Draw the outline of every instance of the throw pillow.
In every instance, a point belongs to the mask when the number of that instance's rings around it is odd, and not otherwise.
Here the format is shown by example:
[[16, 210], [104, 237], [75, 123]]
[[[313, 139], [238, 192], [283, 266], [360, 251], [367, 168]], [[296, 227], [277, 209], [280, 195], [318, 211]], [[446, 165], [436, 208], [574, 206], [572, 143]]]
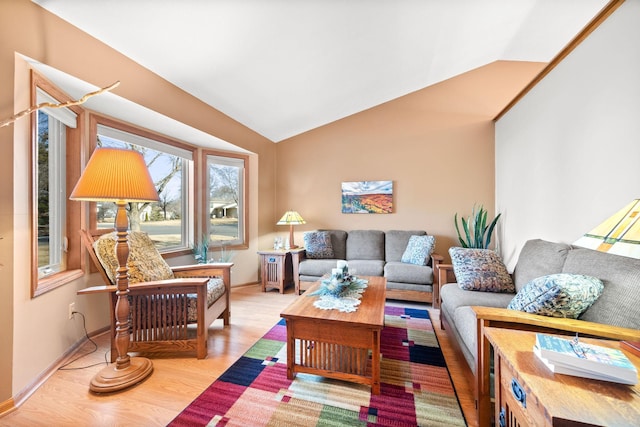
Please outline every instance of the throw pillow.
[[424, 266], [428, 264], [428, 259], [433, 251], [435, 246], [435, 237], [430, 235], [412, 235], [409, 239], [407, 246], [401, 258], [401, 262]]
[[[153, 242], [146, 233], [142, 232], [130, 231], [128, 234], [128, 240], [130, 251], [127, 263], [130, 283], [136, 283], [168, 279], [174, 278], [173, 272], [166, 262], [159, 253]], [[115, 284], [116, 273], [118, 268], [118, 262], [116, 254], [116, 249], [117, 236], [115, 231], [104, 235], [94, 242], [93, 246], [96, 254], [99, 260], [111, 282]]]
[[604, 287], [601, 280], [591, 276], [561, 273], [544, 276], [534, 279], [525, 285], [516, 295], [508, 306], [509, 309], [547, 316], [577, 319], [583, 312], [587, 310], [602, 293]]
[[449, 249], [454, 271], [459, 287], [464, 290], [495, 292], [515, 293], [515, 288], [512, 279], [500, 257], [495, 251], [487, 249], [476, 249], [457, 247], [453, 247]]
[[306, 258], [319, 259], [334, 258], [334, 253], [331, 241], [331, 237], [329, 233], [325, 232], [308, 232], [304, 234], [304, 244], [306, 251]]

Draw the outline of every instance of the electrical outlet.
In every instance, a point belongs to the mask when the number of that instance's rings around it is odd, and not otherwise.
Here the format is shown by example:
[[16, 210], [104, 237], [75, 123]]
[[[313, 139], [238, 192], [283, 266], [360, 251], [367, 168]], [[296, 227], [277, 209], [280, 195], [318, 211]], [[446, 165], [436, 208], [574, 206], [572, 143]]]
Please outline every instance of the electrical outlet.
[[69, 304], [68, 311], [68, 317], [69, 319], [73, 319], [75, 310], [75, 302], [73, 302]]

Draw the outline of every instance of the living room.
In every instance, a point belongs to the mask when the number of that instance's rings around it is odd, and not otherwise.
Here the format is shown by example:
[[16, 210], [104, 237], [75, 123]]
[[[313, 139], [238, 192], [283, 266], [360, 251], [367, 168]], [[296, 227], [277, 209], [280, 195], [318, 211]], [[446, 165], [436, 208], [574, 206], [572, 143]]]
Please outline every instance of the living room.
[[[277, 143], [273, 142], [204, 103], [28, 0], [0, 4], [2, 25], [0, 73], [4, 78], [0, 99], [0, 119], [28, 107], [28, 67], [21, 54], [98, 86], [121, 80], [117, 95], [249, 151], [249, 248], [237, 252], [231, 285], [239, 286], [258, 282], [258, 250], [272, 246], [274, 237], [287, 232], [275, 222], [289, 208], [299, 211], [308, 223], [296, 227], [296, 241], [301, 242], [303, 232], [320, 228], [355, 229], [423, 229], [437, 237], [436, 251], [444, 255], [456, 242], [453, 214], [467, 215], [474, 203], [482, 203], [493, 213], [503, 213], [497, 237], [506, 266], [513, 267], [523, 243], [531, 237], [570, 243], [636, 197], [640, 146], [637, 142], [640, 92], [637, 19], [640, 14], [640, 1], [624, 1], [613, 13], [510, 109], [493, 121], [546, 64], [498, 60], [437, 84]], [[0, 287], [1, 342], [0, 351], [0, 409], [26, 389], [82, 336], [81, 329], [71, 328], [66, 317], [68, 303], [75, 300], [77, 310], [87, 314], [87, 330], [97, 330], [110, 322], [104, 297], [79, 297], [75, 292], [96, 282], [87, 277], [33, 299], [30, 295], [28, 195], [28, 121], [0, 128], [4, 156], [0, 160], [3, 181], [14, 185], [2, 187], [0, 258], [4, 286]], [[394, 214], [348, 216], [340, 212], [340, 183], [346, 180], [394, 180]]]

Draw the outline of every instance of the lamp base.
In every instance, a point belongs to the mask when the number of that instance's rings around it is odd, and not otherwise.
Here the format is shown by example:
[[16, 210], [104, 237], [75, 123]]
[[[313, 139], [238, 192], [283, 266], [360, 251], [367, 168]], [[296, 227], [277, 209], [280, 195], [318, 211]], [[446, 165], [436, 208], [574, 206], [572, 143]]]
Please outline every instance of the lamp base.
[[140, 357], [134, 357], [130, 359], [130, 365], [123, 369], [116, 369], [115, 364], [105, 367], [94, 376], [90, 384], [90, 391], [97, 393], [109, 393], [121, 390], [132, 386], [146, 379], [153, 372], [153, 365], [149, 359]]

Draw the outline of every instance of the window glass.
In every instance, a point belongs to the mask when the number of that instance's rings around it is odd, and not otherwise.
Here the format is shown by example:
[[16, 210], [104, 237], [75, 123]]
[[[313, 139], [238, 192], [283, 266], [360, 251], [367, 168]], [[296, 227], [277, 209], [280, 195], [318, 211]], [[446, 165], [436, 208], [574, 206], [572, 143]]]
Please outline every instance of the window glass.
[[243, 158], [236, 158], [208, 155], [207, 160], [208, 192], [208, 231], [210, 246], [236, 245], [244, 243], [244, 213], [244, 186], [245, 162]]
[[[98, 125], [97, 146], [131, 149], [140, 152], [144, 158], [159, 195], [160, 201], [152, 203], [128, 203], [127, 208], [131, 230], [147, 232], [153, 240], [160, 251], [168, 251], [187, 248], [189, 244], [189, 206], [190, 191], [189, 178], [193, 164], [191, 152], [144, 137], [101, 125]], [[110, 228], [114, 226], [116, 208], [115, 203], [97, 203], [97, 228]]]
[[37, 141], [37, 158], [35, 175], [37, 179], [37, 202], [35, 206], [37, 222], [37, 259], [38, 279], [66, 270], [66, 201], [65, 168], [66, 127], [61, 121], [39, 109], [37, 113], [37, 125], [36, 129]]

